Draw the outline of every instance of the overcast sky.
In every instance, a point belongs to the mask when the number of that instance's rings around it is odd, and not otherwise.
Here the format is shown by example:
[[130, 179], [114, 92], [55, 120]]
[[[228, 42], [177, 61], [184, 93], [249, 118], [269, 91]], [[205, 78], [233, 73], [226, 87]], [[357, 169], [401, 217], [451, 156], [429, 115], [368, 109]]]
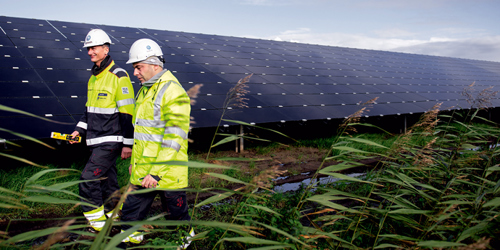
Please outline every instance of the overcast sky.
[[74, 1], [70, 0], [0, 0], [0, 15], [19, 17], [145, 28], [231, 36], [278, 40], [356, 48], [402, 52], [493, 61], [500, 62], [500, 1], [496, 0], [312, 0], [140, 0], [99, 0]]

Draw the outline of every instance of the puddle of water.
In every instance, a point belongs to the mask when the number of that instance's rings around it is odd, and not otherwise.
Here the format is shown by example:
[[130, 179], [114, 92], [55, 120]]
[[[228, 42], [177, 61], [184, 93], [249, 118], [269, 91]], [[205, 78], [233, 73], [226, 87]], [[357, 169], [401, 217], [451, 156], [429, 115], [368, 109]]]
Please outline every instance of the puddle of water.
[[[294, 191], [298, 190], [301, 184], [305, 185], [305, 186], [309, 185], [312, 179], [308, 178], [300, 182], [290, 183], [285, 183], [281, 185], [273, 187], [273, 191], [278, 192], [283, 192]], [[234, 202], [230, 199], [226, 199], [221, 201], [201, 206], [200, 209], [202, 210], [206, 210], [210, 209], [215, 206], [226, 205]], [[334, 178], [329, 176], [319, 178], [319, 183], [324, 184], [335, 182], [340, 180], [342, 180], [338, 178]], [[346, 176], [352, 177], [356, 177], [365, 176], [367, 173], [351, 173]], [[289, 176], [284, 177], [280, 177], [273, 179], [274, 181], [287, 179]], [[311, 173], [309, 172], [305, 173], [301, 173], [301, 175], [308, 175]], [[310, 190], [310, 192], [314, 192], [316, 190], [315, 188]], [[260, 190], [257, 192], [261, 192], [264, 190]], [[318, 184], [316, 182], [315, 186]]]
[[[489, 145], [489, 149], [491, 150], [496, 148], [499, 147], [500, 147], [500, 144], [496, 144], [492, 145]], [[470, 149], [469, 150], [475, 151], [479, 151], [484, 149], [484, 147], [478, 146], [478, 147]], [[461, 152], [460, 154], [462, 154]]]
[[282, 180], [289, 178], [289, 176], [284, 176], [286, 177], [278, 177], [275, 179], [273, 179], [273, 181]]
[[[299, 189], [300, 185], [308, 186], [311, 182], [311, 181], [316, 182], [317, 180], [318, 179], [313, 180], [310, 178], [304, 180], [300, 182], [291, 183], [287, 183], [277, 186], [273, 187], [273, 191], [278, 192], [282, 192], [295, 191]], [[318, 182], [314, 185], [315, 187], [318, 183], [322, 184], [325, 184], [335, 182], [340, 180], [342, 180], [338, 178], [334, 178], [330, 176], [326, 176], [328, 177], [323, 177], [319, 178], [319, 182]], [[348, 174], [345, 176], [354, 177], [358, 177], [366, 175], [366, 173], [351, 173], [353, 174]], [[315, 189], [310, 189], [311, 192], [315, 191]]]

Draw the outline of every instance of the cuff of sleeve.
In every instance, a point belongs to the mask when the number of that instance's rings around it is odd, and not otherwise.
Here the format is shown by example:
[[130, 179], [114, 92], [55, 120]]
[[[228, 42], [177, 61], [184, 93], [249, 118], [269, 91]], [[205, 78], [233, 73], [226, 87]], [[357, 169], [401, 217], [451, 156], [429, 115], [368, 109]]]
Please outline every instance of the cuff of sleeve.
[[134, 139], [126, 138], [124, 138], [123, 143], [123, 144], [128, 146], [132, 146], [134, 142]]
[[81, 135], [79, 136], [84, 136], [86, 134], [86, 130], [85, 130], [80, 127], [76, 127], [75, 130], [76, 131]]
[[150, 175], [158, 182], [162, 179], [160, 177], [155, 175]]
[[83, 122], [80, 121], [76, 126], [78, 129], [78, 127], [84, 129], [82, 130], [87, 130], [87, 123]]

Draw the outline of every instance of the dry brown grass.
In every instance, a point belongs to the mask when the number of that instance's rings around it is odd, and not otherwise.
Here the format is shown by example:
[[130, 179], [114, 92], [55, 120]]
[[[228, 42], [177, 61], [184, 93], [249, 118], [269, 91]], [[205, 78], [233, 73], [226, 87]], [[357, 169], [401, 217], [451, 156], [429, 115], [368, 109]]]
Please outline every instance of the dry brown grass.
[[350, 133], [357, 133], [357, 131], [355, 127], [354, 126], [350, 126], [350, 124], [359, 123], [361, 118], [364, 114], [369, 112], [371, 107], [376, 103], [376, 100], [380, 97], [376, 97], [364, 103], [357, 103], [362, 106], [362, 108], [347, 117], [339, 127], [339, 131], [343, 131], [343, 133], [350, 136]]

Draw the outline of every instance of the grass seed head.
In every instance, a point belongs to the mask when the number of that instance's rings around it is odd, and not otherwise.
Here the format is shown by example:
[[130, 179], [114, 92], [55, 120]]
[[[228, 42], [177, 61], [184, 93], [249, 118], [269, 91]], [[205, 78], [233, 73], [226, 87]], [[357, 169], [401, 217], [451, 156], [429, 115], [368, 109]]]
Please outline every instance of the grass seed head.
[[472, 108], [486, 109], [492, 106], [491, 100], [495, 97], [498, 92], [499, 91], [492, 91], [493, 87], [493, 86], [486, 88], [481, 91], [476, 95], [475, 93], [477, 92], [474, 87], [475, 83], [474, 81], [473, 83], [464, 88], [462, 92], [462, 96], [466, 97], [467, 102], [471, 105], [471, 109]]
[[187, 91], [188, 97], [189, 95], [191, 106], [192, 106], [196, 104], [196, 97], [197, 99], [199, 92], [200, 94], [200, 88], [204, 85], [202, 84], [196, 84]]
[[363, 107], [354, 113], [348, 116], [339, 127], [339, 131], [344, 131], [342, 132], [348, 135], [349, 135], [349, 132], [353, 133], [357, 133], [357, 131], [355, 127], [349, 125], [354, 123], [358, 123], [363, 115], [364, 114], [369, 112], [371, 107], [375, 104], [376, 104], [376, 100], [380, 97], [376, 97], [366, 102], [361, 104]]
[[236, 85], [230, 89], [228, 93], [227, 94], [225, 102], [224, 109], [227, 109], [231, 107], [240, 108], [248, 108], [247, 104], [248, 98], [245, 98], [245, 95], [249, 93], [248, 87], [249, 86], [244, 83], [247, 83], [253, 74], [250, 74], [244, 78], [240, 79]]
[[[204, 85], [202, 84], [197, 84], [192, 87], [186, 92], [190, 99], [190, 103], [192, 107], [194, 105], [196, 104], [196, 100], [200, 92], [200, 88]], [[190, 116], [190, 124], [196, 124], [196, 123], [193, 116]], [[191, 143], [194, 141], [188, 137], [188, 142]], [[189, 130], [190, 132], [192, 128], [192, 127], [190, 125]]]

